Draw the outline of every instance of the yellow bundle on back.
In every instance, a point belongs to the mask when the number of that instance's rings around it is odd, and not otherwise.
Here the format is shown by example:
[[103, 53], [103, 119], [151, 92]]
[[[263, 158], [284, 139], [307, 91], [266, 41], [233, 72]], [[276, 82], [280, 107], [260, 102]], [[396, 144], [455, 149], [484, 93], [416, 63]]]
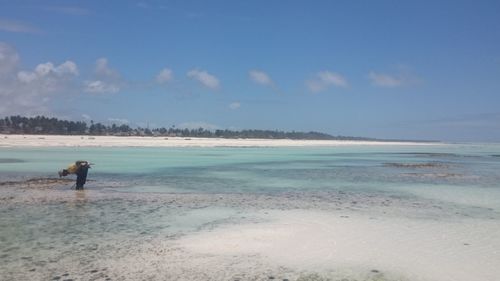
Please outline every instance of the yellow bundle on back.
[[73, 174], [77, 172], [78, 168], [79, 167], [75, 164], [70, 164], [72, 165], [69, 165], [67, 169], [68, 173]]

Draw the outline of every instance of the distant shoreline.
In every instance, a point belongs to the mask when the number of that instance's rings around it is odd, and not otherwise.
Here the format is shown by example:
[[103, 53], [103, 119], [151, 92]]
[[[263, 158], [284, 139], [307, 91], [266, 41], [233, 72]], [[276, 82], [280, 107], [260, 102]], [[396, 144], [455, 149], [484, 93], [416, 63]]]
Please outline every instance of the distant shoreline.
[[352, 145], [375, 146], [385, 146], [390, 145], [394, 146], [417, 145], [432, 145], [441, 144], [437, 142], [397, 141], [382, 141], [376, 140], [372, 141], [344, 140], [303, 140], [281, 139], [240, 139], [218, 138], [198, 138], [168, 137], [136, 136], [100, 136], [78, 135], [34, 135], [0, 134], [0, 147], [322, 147], [320, 146], [330, 147]]

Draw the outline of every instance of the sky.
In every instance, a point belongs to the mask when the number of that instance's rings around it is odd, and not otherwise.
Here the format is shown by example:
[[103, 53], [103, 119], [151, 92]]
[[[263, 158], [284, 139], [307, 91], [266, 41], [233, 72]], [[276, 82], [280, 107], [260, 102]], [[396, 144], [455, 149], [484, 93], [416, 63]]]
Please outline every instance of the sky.
[[177, 127], [217, 129], [268, 129], [324, 132], [334, 135], [469, 142], [500, 142], [500, 10], [500, 1], [292, 1], [277, 0], [257, 1], [230, 0], [138, 1], [98, 0], [92, 1], [0, 1], [0, 116], [17, 115], [32, 116], [40, 114], [68, 119], [156, 127]]

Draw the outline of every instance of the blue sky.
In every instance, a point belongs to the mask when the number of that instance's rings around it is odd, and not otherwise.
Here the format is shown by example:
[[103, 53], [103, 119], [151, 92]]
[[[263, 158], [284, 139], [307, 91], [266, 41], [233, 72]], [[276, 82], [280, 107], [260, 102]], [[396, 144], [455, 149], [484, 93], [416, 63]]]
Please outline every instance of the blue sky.
[[20, 114], [25, 115], [43, 114], [72, 119], [127, 123], [132, 126], [145, 125], [245, 129], [315, 130], [332, 134], [384, 138], [433, 139], [453, 141], [500, 141], [500, 2], [496, 1], [138, 1], [0, 1], [0, 115]]

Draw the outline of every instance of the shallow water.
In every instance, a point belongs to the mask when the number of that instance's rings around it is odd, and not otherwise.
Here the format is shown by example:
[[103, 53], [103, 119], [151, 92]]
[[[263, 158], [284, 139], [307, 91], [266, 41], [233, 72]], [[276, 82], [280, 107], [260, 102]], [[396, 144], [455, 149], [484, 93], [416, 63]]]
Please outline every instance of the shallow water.
[[[500, 145], [488, 144], [438, 144], [422, 146], [363, 146], [298, 148], [0, 148], [0, 182], [15, 181], [36, 177], [55, 177], [58, 170], [81, 158], [96, 163], [89, 172], [89, 181], [84, 192], [70, 191], [70, 184], [62, 185], [44, 191], [0, 186], [0, 274], [5, 280], [30, 279], [107, 279], [134, 279], [145, 274], [154, 279], [160, 279], [165, 270], [142, 246], [155, 241], [175, 241], [180, 237], [210, 230], [226, 224], [258, 223], [266, 220], [265, 217], [247, 215], [253, 211], [263, 209], [320, 209], [332, 212], [362, 212], [371, 216], [392, 216], [401, 219], [452, 222], [463, 221], [486, 222], [490, 230], [498, 229], [500, 214]], [[177, 272], [169, 267], [173, 279], [178, 274], [188, 280], [203, 280], [203, 255], [196, 259], [173, 247], [165, 246], [178, 260], [168, 260], [173, 263], [188, 257], [200, 261], [200, 272], [194, 270], [196, 266]], [[103, 260], [116, 261], [139, 252], [146, 257], [146, 271], [111, 263], [104, 269], [98, 264]], [[255, 275], [283, 273], [283, 268], [255, 262]], [[232, 278], [240, 275], [227, 268], [206, 276], [204, 280], [223, 276]], [[246, 275], [242, 280], [259, 278]], [[413, 273], [412, 280], [421, 280]]]
[[272, 193], [294, 190], [298, 191], [337, 190], [372, 192], [389, 192], [401, 195], [409, 194], [467, 203], [463, 200], [446, 195], [453, 191], [462, 192], [475, 203], [496, 208], [500, 205], [500, 199], [495, 201], [496, 194], [500, 194], [500, 159], [496, 156], [500, 150], [500, 145], [458, 145], [449, 145], [376, 147], [362, 146], [319, 148], [34, 148], [30, 149], [0, 148], [1, 158], [9, 161], [0, 161], [0, 181], [17, 180], [25, 178], [55, 176], [57, 171], [76, 159], [88, 159], [95, 164], [90, 172], [88, 188], [108, 188], [119, 184], [120, 191], [147, 192]]

